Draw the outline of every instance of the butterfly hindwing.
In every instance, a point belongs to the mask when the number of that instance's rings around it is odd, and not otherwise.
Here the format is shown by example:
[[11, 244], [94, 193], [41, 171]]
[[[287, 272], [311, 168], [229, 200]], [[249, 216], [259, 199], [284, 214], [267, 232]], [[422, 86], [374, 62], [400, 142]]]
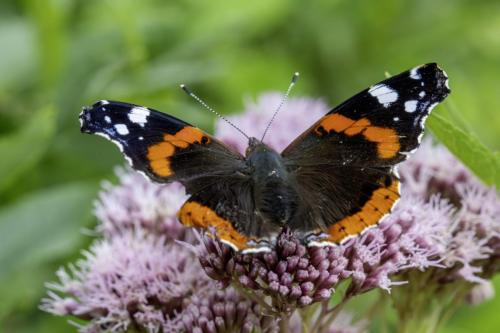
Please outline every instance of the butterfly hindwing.
[[206, 229], [214, 228], [219, 239], [236, 250], [240, 250], [244, 252], [257, 252], [268, 251], [271, 238], [280, 231], [272, 228], [273, 224], [265, 223], [257, 213], [253, 197], [253, 185], [246, 176], [234, 175], [222, 178], [205, 189], [191, 196], [181, 208], [178, 214], [179, 218], [184, 225], [198, 227]]
[[[312, 221], [303, 230], [312, 231], [311, 235], [325, 232], [329, 235], [326, 242], [311, 242], [315, 244], [339, 243], [369, 227], [378, 223], [390, 210], [399, 197], [399, 181], [393, 167], [398, 163], [406, 159], [407, 155], [418, 147], [423, 132], [424, 122], [432, 109], [449, 94], [448, 79], [445, 73], [435, 64], [427, 64], [402, 73], [376, 84], [352, 97], [331, 111], [312, 126], [283, 151], [282, 155], [288, 168], [296, 180], [305, 206], [312, 205], [316, 209], [305, 209], [298, 215], [295, 223], [297, 227], [301, 227], [301, 220]], [[335, 228], [346, 227], [340, 231]]]
[[376, 226], [390, 211], [399, 198], [399, 178], [388, 168], [370, 168], [362, 169], [331, 167], [324, 167], [320, 169], [303, 168], [295, 173], [301, 198], [301, 206], [295, 218], [290, 224], [293, 229], [299, 230], [309, 245], [321, 245], [338, 244], [360, 234], [366, 229]]

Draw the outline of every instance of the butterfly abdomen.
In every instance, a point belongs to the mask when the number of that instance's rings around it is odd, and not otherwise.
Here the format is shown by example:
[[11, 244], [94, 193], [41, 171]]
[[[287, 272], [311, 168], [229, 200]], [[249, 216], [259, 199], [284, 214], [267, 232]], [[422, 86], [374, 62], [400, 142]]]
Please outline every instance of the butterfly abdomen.
[[292, 219], [296, 212], [298, 204], [298, 197], [294, 188], [282, 181], [269, 180], [258, 193], [258, 206], [261, 213], [266, 219], [268, 221], [282, 227], [284, 226]]
[[256, 207], [259, 213], [266, 223], [273, 224], [278, 227], [282, 227], [288, 223], [293, 217], [296, 212], [299, 200], [299, 197], [294, 186], [289, 173], [285, 167], [282, 159], [280, 155], [268, 147], [261, 143], [253, 148], [247, 157], [248, 164], [251, 170], [251, 176], [253, 184], [253, 195]]

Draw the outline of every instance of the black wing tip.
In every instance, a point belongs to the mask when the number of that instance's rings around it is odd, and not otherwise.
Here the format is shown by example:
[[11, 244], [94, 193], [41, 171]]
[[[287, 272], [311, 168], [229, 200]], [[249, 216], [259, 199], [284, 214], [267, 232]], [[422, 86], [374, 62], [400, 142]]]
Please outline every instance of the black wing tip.
[[447, 73], [441, 68], [436, 64], [436, 76], [437, 88], [441, 91], [443, 95], [443, 99], [449, 94], [451, 93], [451, 90], [449, 86], [449, 79]]
[[103, 116], [102, 112], [119, 109], [121, 107], [131, 108], [135, 106], [131, 104], [120, 102], [108, 100], [99, 100], [90, 106], [86, 106], [82, 107], [82, 111], [79, 115], [80, 129], [82, 133], [95, 134], [96, 132], [96, 125], [103, 122]]
[[428, 64], [432, 67], [435, 72], [435, 76], [438, 86], [438, 88], [441, 88], [443, 92], [447, 94], [451, 93], [451, 89], [449, 87], [449, 82], [448, 84], [449, 79], [447, 73], [436, 63], [432, 63]]
[[449, 85], [449, 80], [448, 76], [444, 70], [436, 63], [432, 62], [414, 68], [408, 71], [410, 76], [415, 78], [421, 74], [422, 80], [429, 82], [433, 88], [434, 97], [432, 102], [440, 102], [444, 100], [451, 92]]
[[82, 109], [81, 113], [79, 114], [80, 130], [83, 133], [89, 133], [89, 134], [93, 133], [89, 125], [91, 121], [91, 112], [93, 108], [94, 107], [84, 106]]
[[108, 109], [107, 104], [112, 105], [116, 102], [105, 100], [100, 100], [96, 102], [91, 106], [83, 106], [80, 115], [79, 113], [80, 131], [83, 133], [92, 134], [96, 134], [96, 126], [99, 121], [98, 118], [103, 117], [101, 116], [99, 117], [98, 113], [106, 111]]

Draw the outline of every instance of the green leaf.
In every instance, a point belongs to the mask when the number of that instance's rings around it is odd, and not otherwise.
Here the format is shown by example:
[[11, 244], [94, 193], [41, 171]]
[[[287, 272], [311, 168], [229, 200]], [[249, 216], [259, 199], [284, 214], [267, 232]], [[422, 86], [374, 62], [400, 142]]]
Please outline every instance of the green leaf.
[[42, 3], [35, 0], [26, 0], [25, 5], [26, 13], [36, 28], [38, 47], [38, 53], [40, 64], [40, 81], [42, 89], [49, 88], [56, 82], [64, 67], [65, 63], [65, 54], [68, 30], [66, 26], [69, 16], [74, 4], [66, 1], [46, 1]]
[[9, 47], [3, 47], [0, 59], [0, 87], [0, 92], [3, 94], [2, 90], [8, 87], [10, 88], [25, 85], [33, 80], [35, 76], [36, 62], [36, 50], [35, 45], [34, 30], [29, 23], [22, 19], [2, 16], [0, 23], [0, 45], [9, 45]]
[[89, 222], [91, 211], [91, 203], [95, 195], [96, 189], [95, 185], [77, 183], [61, 186], [31, 194], [5, 208], [0, 211], [0, 282], [5, 283], [5, 279], [9, 277], [12, 273], [22, 271], [28, 274], [45, 262], [66, 256], [75, 246], [81, 238], [81, 229], [85, 222]]
[[427, 125], [436, 138], [442, 143], [476, 175], [488, 185], [496, 185], [497, 188], [500, 188], [500, 156], [498, 152], [493, 152], [483, 145], [475, 135], [468, 133], [440, 115], [436, 113], [432, 113], [428, 120]]
[[[40, 302], [40, 300], [46, 292], [44, 285], [45, 282], [55, 280], [54, 276], [54, 272], [57, 268], [54, 266], [44, 267], [37, 267], [33, 268], [29, 271], [20, 272], [16, 272], [10, 276], [7, 280], [3, 279], [0, 288], [0, 293], [2, 296], [2, 302], [0, 302], [0, 323], [5, 320], [5, 319], [22, 311], [33, 311]], [[2, 328], [0, 324], [0, 329]]]
[[0, 156], [2, 156], [2, 163], [0, 163], [0, 193], [20, 176], [34, 166], [43, 156], [53, 136], [55, 128], [55, 110], [51, 107], [45, 107], [34, 114], [29, 122], [16, 133], [0, 138]]

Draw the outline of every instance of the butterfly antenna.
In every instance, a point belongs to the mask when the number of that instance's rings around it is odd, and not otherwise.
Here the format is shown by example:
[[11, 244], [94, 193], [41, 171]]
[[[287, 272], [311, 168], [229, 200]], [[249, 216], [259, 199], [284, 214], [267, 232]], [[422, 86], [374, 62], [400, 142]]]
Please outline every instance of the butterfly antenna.
[[299, 77], [299, 73], [295, 72], [292, 77], [290, 84], [288, 88], [279, 105], [274, 113], [265, 130], [260, 141], [262, 142], [270, 127], [276, 116], [288, 98], [289, 95], [292, 89], [296, 83]]
[[229, 120], [216, 111], [205, 103], [205, 102], [191, 91], [185, 84], [181, 84], [180, 87], [184, 92], [194, 99], [205, 108], [215, 114], [221, 119], [225, 121], [234, 128], [242, 134], [248, 139], [250, 139], [250, 137], [234, 124]]

